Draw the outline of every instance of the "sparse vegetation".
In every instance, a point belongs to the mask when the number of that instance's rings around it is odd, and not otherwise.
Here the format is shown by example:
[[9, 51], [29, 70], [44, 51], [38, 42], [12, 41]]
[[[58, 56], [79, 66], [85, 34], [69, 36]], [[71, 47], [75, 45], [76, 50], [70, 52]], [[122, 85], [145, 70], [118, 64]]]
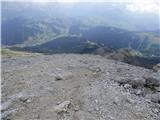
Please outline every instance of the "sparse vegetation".
[[1, 56], [6, 56], [10, 57], [19, 56], [31, 56], [37, 54], [39, 53], [32, 54], [34, 53], [25, 52], [21, 51], [15, 51], [7, 49], [3, 49], [2, 47], [1, 52]]

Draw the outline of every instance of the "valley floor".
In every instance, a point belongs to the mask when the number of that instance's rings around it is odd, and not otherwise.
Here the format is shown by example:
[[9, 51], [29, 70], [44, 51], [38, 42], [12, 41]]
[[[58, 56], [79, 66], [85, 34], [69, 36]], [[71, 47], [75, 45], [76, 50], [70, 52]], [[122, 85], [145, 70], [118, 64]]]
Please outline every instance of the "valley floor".
[[5, 120], [160, 120], [160, 93], [157, 87], [153, 90], [146, 87], [146, 76], [156, 73], [151, 70], [140, 67], [133, 66], [128, 64], [112, 60], [106, 59], [97, 55], [87, 55], [65, 54], [59, 54], [55, 55], [41, 55], [2, 57], [2, 80], [1, 84], [2, 90], [2, 119]]

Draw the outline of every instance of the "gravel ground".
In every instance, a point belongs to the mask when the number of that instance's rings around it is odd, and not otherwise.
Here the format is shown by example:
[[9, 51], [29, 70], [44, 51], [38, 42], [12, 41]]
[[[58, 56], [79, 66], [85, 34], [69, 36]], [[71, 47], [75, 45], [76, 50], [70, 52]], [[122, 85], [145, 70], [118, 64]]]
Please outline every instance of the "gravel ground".
[[97, 55], [87, 55], [65, 54], [57, 54], [53, 55], [40, 55], [32, 56], [10, 57], [2, 57], [2, 80], [1, 84], [2, 92], [2, 106], [1, 112], [3, 120], [160, 120], [160, 98], [159, 85], [150, 87], [147, 86], [146, 81], [148, 75], [157, 74], [159, 79], [160, 74], [151, 70], [140, 67], [133, 66], [128, 64], [112, 60], [106, 59]]

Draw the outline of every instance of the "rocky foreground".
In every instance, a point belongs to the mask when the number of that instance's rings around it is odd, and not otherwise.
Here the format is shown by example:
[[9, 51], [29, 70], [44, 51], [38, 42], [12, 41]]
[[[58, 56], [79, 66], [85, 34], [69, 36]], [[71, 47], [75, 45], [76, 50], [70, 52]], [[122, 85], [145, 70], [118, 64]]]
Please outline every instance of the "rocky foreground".
[[155, 71], [138, 67], [108, 59], [94, 55], [88, 55], [63, 54], [59, 55], [44, 55], [13, 57], [2, 57], [2, 81], [1, 85], [2, 89], [2, 105], [1, 112], [3, 120], [160, 120], [160, 72], [157, 66]]

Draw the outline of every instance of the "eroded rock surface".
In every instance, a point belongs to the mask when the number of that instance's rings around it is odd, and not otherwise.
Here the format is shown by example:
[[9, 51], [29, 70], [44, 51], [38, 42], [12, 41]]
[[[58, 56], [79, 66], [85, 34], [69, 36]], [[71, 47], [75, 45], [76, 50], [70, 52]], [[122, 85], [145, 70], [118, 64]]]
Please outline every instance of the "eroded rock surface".
[[[44, 55], [30, 56], [2, 58], [2, 109], [1, 111], [3, 120], [160, 120], [160, 103], [159, 81], [158, 82], [159, 74], [151, 70], [142, 68], [119, 62], [113, 60], [109, 60], [99, 56], [92, 55], [59, 54], [61, 55]], [[143, 76], [149, 75], [154, 79], [156, 75], [155, 81], [147, 81], [149, 80]], [[152, 86], [156, 84], [154, 87], [150, 87], [152, 83]]]

